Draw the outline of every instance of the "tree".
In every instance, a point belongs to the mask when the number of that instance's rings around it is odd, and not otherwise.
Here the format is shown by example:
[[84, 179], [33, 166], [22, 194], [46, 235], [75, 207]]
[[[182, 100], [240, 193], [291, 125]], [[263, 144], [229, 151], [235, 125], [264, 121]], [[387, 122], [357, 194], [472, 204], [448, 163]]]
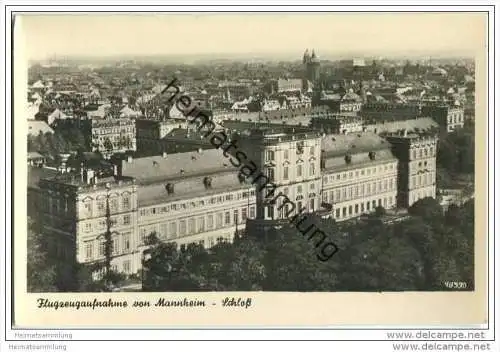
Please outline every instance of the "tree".
[[443, 134], [440, 139], [438, 150], [437, 159], [438, 167], [444, 169], [453, 175], [463, 173], [474, 173], [475, 147], [475, 143], [474, 126], [467, 125], [463, 129], [454, 131], [450, 133]]
[[70, 149], [68, 144], [69, 144], [64, 138], [63, 136], [58, 133], [55, 133], [52, 139], [52, 150], [54, 155], [56, 154], [67, 153]]
[[[221, 240], [208, 250], [196, 243], [178, 248], [176, 244], [162, 242], [156, 237], [147, 243], [149, 247], [144, 264], [143, 288], [149, 291], [247, 291], [255, 290], [274, 291], [391, 291], [414, 290], [446, 290], [445, 281], [465, 281], [473, 288], [473, 248], [474, 214], [472, 201], [461, 207], [453, 207], [444, 215], [440, 206], [431, 199], [422, 199], [411, 208], [412, 218], [396, 224], [386, 224], [375, 218], [355, 223], [337, 223], [333, 220], [310, 216], [299, 226], [301, 232], [293, 225], [284, 226], [278, 230], [271, 228], [262, 233], [253, 233], [250, 227], [243, 236], [236, 236], [233, 243]], [[339, 251], [326, 261], [318, 260], [318, 249], [309, 237], [312, 224], [323, 231], [338, 247]]]
[[384, 216], [385, 214], [386, 216], [386, 209], [382, 206], [377, 206], [375, 210], [374, 215], [378, 218], [380, 218]]
[[38, 152], [42, 153], [43, 154], [49, 154], [50, 150], [50, 146], [47, 140], [50, 135], [49, 133], [45, 134], [44, 134], [40, 131], [39, 135], [37, 136], [35, 144]]
[[58, 291], [56, 284], [57, 273], [56, 272], [56, 267], [50, 263], [46, 245], [44, 238], [37, 227], [36, 223], [30, 218], [28, 218], [28, 230], [27, 253], [27, 292], [54, 292]]
[[[262, 285], [266, 275], [265, 267], [263, 263], [265, 252], [257, 241], [252, 237], [246, 236], [235, 240], [234, 244], [221, 243], [217, 244], [213, 250], [214, 256], [221, 260], [212, 260], [210, 264], [211, 270], [216, 272], [217, 281], [214, 286], [223, 285], [226, 291], [245, 291], [262, 290]], [[206, 274], [211, 274], [210, 269]], [[223, 256], [221, 252], [225, 252]]]
[[[265, 279], [263, 283], [263, 289], [267, 291], [329, 291], [335, 289], [336, 281], [336, 271], [332, 269], [333, 265], [328, 262], [323, 262], [318, 259], [315, 246], [313, 242], [308, 240], [307, 232], [305, 237], [298, 229], [291, 225], [278, 230], [273, 230], [268, 237], [268, 241], [265, 245], [266, 250], [264, 260], [264, 264], [266, 272]], [[311, 221], [299, 227], [304, 231], [317, 221], [311, 218]]]
[[421, 217], [424, 221], [432, 223], [441, 223], [443, 219], [443, 209], [439, 203], [435, 199], [430, 197], [425, 197], [427, 198], [420, 199], [411, 206], [408, 210], [409, 214], [412, 215]]

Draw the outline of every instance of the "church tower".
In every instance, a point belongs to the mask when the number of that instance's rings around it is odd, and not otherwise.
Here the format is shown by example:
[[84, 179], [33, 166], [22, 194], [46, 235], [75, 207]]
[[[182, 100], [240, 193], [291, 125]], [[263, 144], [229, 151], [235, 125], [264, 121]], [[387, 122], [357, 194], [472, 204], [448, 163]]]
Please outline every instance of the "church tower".
[[304, 71], [305, 75], [304, 79], [306, 86], [308, 82], [312, 83], [313, 87], [317, 87], [319, 85], [320, 69], [320, 61], [315, 52], [313, 48], [311, 54], [309, 54], [309, 50], [307, 48], [303, 56]]

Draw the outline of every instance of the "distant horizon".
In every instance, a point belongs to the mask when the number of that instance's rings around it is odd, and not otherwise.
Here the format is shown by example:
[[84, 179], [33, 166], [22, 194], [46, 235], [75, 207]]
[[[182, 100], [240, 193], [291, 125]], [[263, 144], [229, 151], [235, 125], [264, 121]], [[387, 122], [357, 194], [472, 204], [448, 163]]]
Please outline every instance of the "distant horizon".
[[473, 57], [486, 47], [486, 16], [476, 13], [331, 13], [215, 13], [101, 14], [23, 14], [16, 17], [15, 26], [28, 60], [43, 61], [55, 57], [74, 59], [101, 58], [105, 60], [135, 57], [210, 57], [220, 59], [244, 58], [250, 60], [254, 57], [273, 60], [299, 60], [306, 49], [315, 49], [321, 59], [332, 60], [354, 57], [458, 57]]
[[[271, 53], [206, 53], [149, 54], [151, 55], [129, 54], [95, 55], [63, 55], [54, 54], [45, 58], [33, 59], [29, 59], [30, 63], [44, 63], [56, 61], [144, 61], [166, 60], [173, 63], [181, 63], [180, 59], [186, 64], [186, 59], [191, 62], [194, 61], [253, 61], [281, 61], [292, 62], [301, 61], [303, 52], [298, 55], [289, 52]], [[454, 52], [433, 52], [417, 51], [406, 53], [361, 53], [344, 51], [344, 52], [323, 54], [319, 51], [318, 55], [321, 61], [337, 61], [358, 58], [369, 60], [420, 60], [429, 59], [444, 60], [448, 59], [465, 60], [474, 60], [474, 55], [458, 51]]]

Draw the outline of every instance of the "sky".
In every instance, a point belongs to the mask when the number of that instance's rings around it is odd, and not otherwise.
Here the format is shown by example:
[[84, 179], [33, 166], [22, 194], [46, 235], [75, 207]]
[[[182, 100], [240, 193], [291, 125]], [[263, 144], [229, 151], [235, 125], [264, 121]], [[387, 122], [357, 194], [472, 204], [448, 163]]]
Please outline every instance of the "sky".
[[124, 55], [152, 56], [157, 55], [204, 55], [216, 53], [220, 56], [252, 53], [271, 57], [278, 54], [287, 54], [301, 56], [306, 48], [315, 48], [317, 53], [323, 58], [346, 53], [363, 53], [367, 55], [400, 55], [420, 53], [470, 55], [485, 48], [486, 15], [477, 13], [280, 13], [253, 13], [239, 14], [235, 13], [137, 14], [94, 14], [23, 14], [16, 18], [15, 29], [16, 33], [24, 45], [26, 54], [30, 60], [46, 59], [50, 57], [77, 56], [92, 56], [113, 57]]

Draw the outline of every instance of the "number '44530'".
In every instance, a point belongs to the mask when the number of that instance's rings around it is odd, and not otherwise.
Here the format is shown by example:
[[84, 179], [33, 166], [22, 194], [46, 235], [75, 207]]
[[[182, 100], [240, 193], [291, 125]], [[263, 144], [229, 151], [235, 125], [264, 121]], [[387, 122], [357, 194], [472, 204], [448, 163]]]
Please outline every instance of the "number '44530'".
[[467, 288], [467, 284], [466, 282], [456, 281], [445, 281], [444, 284], [446, 288], [453, 289], [465, 289]]

